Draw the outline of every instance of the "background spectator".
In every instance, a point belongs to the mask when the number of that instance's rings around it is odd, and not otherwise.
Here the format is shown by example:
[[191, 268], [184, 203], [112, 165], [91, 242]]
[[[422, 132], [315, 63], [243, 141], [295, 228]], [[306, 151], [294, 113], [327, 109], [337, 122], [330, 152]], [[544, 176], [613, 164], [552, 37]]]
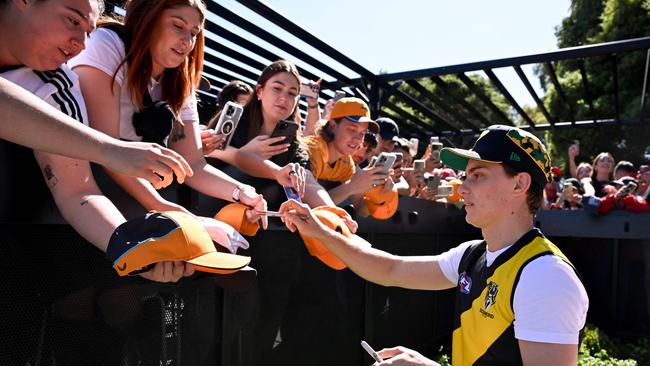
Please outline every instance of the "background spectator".
[[639, 195], [648, 201], [650, 194], [650, 165], [641, 165], [639, 169], [638, 178], [638, 182], [637, 195]]
[[602, 152], [597, 155], [593, 162], [593, 170], [590, 180], [583, 180], [583, 186], [585, 191], [585, 195], [589, 196], [604, 197], [607, 193], [603, 190], [607, 185], [611, 185], [611, 181], [613, 180], [613, 172], [615, 160], [611, 154], [607, 152]]
[[636, 178], [638, 172], [632, 163], [628, 161], [622, 160], [615, 165], [613, 173], [614, 180], [618, 180], [624, 177], [629, 177]]
[[377, 140], [378, 142], [377, 147], [374, 152], [374, 155], [378, 155], [382, 152], [392, 152], [395, 144], [393, 140], [394, 137], [399, 137], [399, 128], [394, 120], [386, 117], [376, 118], [376, 121], [379, 126], [379, 132]]

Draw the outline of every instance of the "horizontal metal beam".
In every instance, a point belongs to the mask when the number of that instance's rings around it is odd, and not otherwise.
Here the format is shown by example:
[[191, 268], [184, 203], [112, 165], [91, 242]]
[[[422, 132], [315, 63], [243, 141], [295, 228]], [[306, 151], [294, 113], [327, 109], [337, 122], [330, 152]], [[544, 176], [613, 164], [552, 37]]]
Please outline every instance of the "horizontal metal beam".
[[234, 64], [222, 58], [206, 53], [205, 52], [204, 58], [205, 60], [214, 64], [231, 72], [241, 75], [246, 78], [254, 82], [259, 78], [260, 72], [254, 72], [240, 66]]
[[410, 71], [385, 74], [377, 76], [380, 81], [392, 81], [402, 79], [415, 79], [440, 75], [462, 73], [474, 71], [479, 71], [487, 68], [491, 69], [519, 65], [557, 61], [562, 60], [607, 55], [607, 54], [643, 50], [650, 48], [650, 37], [643, 37], [634, 39], [610, 42], [593, 45], [588, 45], [561, 49], [559, 50], [528, 55], [492, 60], [468, 63]]
[[321, 52], [362, 76], [371, 79], [375, 77], [374, 73], [354, 61], [333, 47], [324, 42], [301, 27], [297, 25], [264, 2], [256, 0], [236, 0], [251, 10], [267, 19], [286, 31], [310, 45]]
[[[557, 122], [553, 125], [547, 124], [536, 124], [534, 131], [542, 131], [552, 129], [564, 129], [587, 128], [616, 125], [617, 123], [615, 119], [600, 119], [595, 122], [591, 120], [569, 122], [571, 121], [563, 122]], [[620, 124], [627, 125], [641, 125], [646, 126], [650, 124], [650, 123], [645, 122], [639, 118], [628, 118], [620, 121]], [[460, 136], [472, 136], [476, 134], [476, 132], [472, 130], [461, 130]], [[452, 131], [442, 131], [441, 136], [453, 136], [458, 134]], [[520, 128], [524, 130], [531, 130], [530, 126], [521, 126]]]
[[286, 52], [317, 69], [322, 71], [340, 80], [349, 81], [348, 77], [298, 48], [292, 45], [267, 31], [238, 15], [226, 8], [213, 1], [208, 1], [206, 5], [209, 11], [257, 37]]

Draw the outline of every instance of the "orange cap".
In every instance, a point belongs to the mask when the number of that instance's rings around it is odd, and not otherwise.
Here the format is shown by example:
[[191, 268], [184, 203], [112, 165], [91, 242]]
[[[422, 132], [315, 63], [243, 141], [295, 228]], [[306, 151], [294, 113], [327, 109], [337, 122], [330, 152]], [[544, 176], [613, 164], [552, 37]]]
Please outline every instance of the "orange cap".
[[385, 192], [383, 184], [369, 190], [364, 193], [364, 200], [369, 213], [374, 218], [380, 220], [386, 220], [392, 217], [395, 213], [397, 211], [399, 202], [397, 189]]
[[242, 256], [218, 252], [207, 232], [196, 218], [183, 212], [151, 212], [142, 217], [130, 220], [119, 226], [111, 236], [107, 250], [107, 256], [120, 276], [139, 273], [147, 271], [150, 265], [164, 261], [183, 261], [193, 264], [197, 270], [214, 273], [225, 274], [233, 273], [247, 266], [250, 262], [250, 258]]
[[[320, 206], [312, 210], [315, 215], [323, 224], [347, 237], [352, 237], [353, 235], [341, 217], [349, 217], [349, 214], [344, 210], [338, 207]], [[301, 236], [309, 253], [331, 268], [338, 270], [346, 268], [346, 264], [332, 253], [319, 241], [311, 237], [307, 237], [300, 233]]]
[[346, 97], [338, 100], [334, 105], [330, 114], [330, 120], [344, 118], [353, 122], [368, 122], [368, 129], [374, 133], [379, 133], [379, 126], [375, 121], [371, 119], [370, 111], [366, 103], [361, 99], [354, 97]]
[[453, 178], [448, 180], [448, 183], [452, 185], [453, 187], [453, 194], [447, 197], [447, 200], [450, 202], [456, 203], [460, 202], [461, 198], [459, 191], [458, 191], [460, 186], [462, 183], [461, 179]]
[[259, 228], [259, 224], [249, 222], [246, 217], [246, 211], [249, 207], [240, 203], [232, 203], [223, 207], [214, 217], [216, 219], [230, 225], [232, 227], [243, 235], [250, 236], [255, 236]]

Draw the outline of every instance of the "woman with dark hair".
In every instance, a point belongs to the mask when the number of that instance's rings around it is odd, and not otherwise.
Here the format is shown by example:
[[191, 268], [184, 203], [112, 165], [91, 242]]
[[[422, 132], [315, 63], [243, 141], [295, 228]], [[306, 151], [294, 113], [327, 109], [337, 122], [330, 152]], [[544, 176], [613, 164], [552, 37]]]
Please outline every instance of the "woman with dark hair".
[[[340, 273], [328, 267], [309, 254], [301, 238], [297, 235], [283, 236], [280, 242], [275, 231], [265, 231], [250, 239], [251, 265], [258, 270], [258, 283], [256, 296], [259, 300], [259, 310], [257, 318], [252, 325], [245, 330], [245, 340], [252, 343], [245, 345], [244, 355], [251, 358], [247, 364], [258, 365], [262, 364], [295, 365], [348, 364], [342, 359], [348, 352], [327, 352], [332, 349], [341, 350], [344, 346], [356, 347], [355, 341], [344, 341], [350, 333], [344, 320], [346, 315], [345, 301], [341, 296], [345, 289]], [[249, 99], [229, 147], [224, 151], [217, 150], [211, 154], [249, 175], [248, 179], [267, 199], [270, 207], [276, 209], [286, 198], [281, 186], [295, 185], [301, 178], [306, 180], [303, 201], [315, 206], [335, 206], [328, 194], [316, 181], [312, 173], [309, 157], [298, 128], [287, 144], [283, 144], [283, 137], [268, 138], [282, 121], [291, 119], [298, 102], [300, 91], [300, 76], [295, 65], [288, 61], [279, 60], [266, 67], [261, 74], [255, 87], [255, 95]], [[346, 224], [356, 230], [356, 223], [348, 217]], [[281, 334], [282, 341], [277, 345], [277, 334]], [[323, 355], [315, 360], [313, 354]]]
[[249, 99], [244, 108], [242, 116], [228, 148], [223, 151], [216, 150], [209, 155], [217, 158], [255, 177], [277, 180], [280, 185], [293, 187], [306, 201], [318, 206], [323, 205], [335, 206], [327, 192], [318, 183], [310, 171], [309, 157], [302, 143], [302, 138], [299, 127], [296, 129], [295, 138], [291, 136], [289, 143], [284, 143], [286, 137], [282, 136], [270, 138], [280, 121], [291, 120], [297, 105], [300, 93], [300, 75], [295, 65], [287, 60], [278, 60], [267, 66], [260, 75], [255, 88], [255, 95]]
[[[185, 157], [194, 171], [194, 176], [186, 181], [189, 186], [207, 195], [230, 201], [239, 201], [258, 210], [264, 210], [266, 206], [264, 199], [250, 186], [244, 185], [206, 163], [201, 150], [198, 124], [199, 120], [195, 92], [199, 84], [203, 64], [205, 5], [202, 0], [166, 0], [162, 1], [130, 0], [125, 3], [126, 15], [123, 22], [112, 21], [104, 22], [89, 41], [85, 51], [69, 62], [79, 76], [82, 90], [87, 103], [91, 126], [112, 136], [128, 140], [144, 140], [165, 143]], [[109, 172], [118, 183], [147, 209], [162, 211], [187, 211], [181, 206], [165, 200], [150, 185], [145, 182]]]
[[223, 135], [215, 133], [214, 129], [223, 109], [227, 102], [234, 102], [242, 106], [246, 105], [253, 92], [252, 88], [245, 82], [238, 80], [233, 80], [227, 83], [219, 93], [216, 101], [217, 107], [215, 111], [215, 115], [209, 123], [206, 130], [201, 132], [201, 142], [204, 155], [208, 155], [220, 146], [223, 140]]
[[219, 93], [217, 97], [217, 113], [220, 112], [228, 101], [232, 101], [243, 106], [246, 105], [249, 99], [253, 93], [253, 89], [246, 83], [242, 81], [238, 80], [233, 80], [225, 85]]

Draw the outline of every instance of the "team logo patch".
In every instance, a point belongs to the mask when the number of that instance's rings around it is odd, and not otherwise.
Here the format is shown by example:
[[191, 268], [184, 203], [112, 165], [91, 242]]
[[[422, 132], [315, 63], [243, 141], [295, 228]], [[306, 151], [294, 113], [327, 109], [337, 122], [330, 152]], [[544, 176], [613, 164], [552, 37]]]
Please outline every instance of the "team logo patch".
[[470, 277], [465, 273], [467, 272], [463, 272], [460, 276], [458, 283], [458, 286], [461, 293], [465, 294], [469, 294], [471, 290], [472, 285], [472, 281]]
[[496, 298], [498, 291], [498, 286], [495, 282], [491, 281], [490, 281], [487, 286], [487, 291], [484, 302], [484, 309], [487, 310], [496, 303]]
[[531, 157], [536, 164], [545, 174], [550, 182], [552, 178], [550, 170], [551, 167], [550, 158], [545, 148], [538, 138], [531, 134], [525, 131], [517, 130], [513, 130], [507, 131], [507, 135], [510, 139], [513, 142], [527, 154]]

